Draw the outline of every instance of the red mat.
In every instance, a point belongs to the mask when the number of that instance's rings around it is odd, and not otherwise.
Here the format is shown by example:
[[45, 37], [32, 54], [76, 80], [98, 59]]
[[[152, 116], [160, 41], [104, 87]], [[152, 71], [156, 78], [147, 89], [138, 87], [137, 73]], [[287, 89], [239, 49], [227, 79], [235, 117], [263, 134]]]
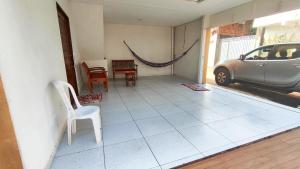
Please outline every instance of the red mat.
[[98, 94], [90, 94], [82, 96], [79, 96], [78, 99], [80, 103], [80, 104], [84, 105], [96, 103], [100, 103], [100, 102], [102, 99], [102, 93]]
[[195, 91], [210, 91], [204, 87], [200, 84], [192, 83], [183, 83], [185, 84], [181, 84]]

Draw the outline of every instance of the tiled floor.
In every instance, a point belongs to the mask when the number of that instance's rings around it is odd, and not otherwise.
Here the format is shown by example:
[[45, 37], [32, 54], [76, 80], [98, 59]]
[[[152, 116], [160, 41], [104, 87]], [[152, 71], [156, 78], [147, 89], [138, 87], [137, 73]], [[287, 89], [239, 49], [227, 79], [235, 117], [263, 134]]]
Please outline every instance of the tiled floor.
[[68, 146], [65, 135], [62, 140], [53, 162], [52, 169], [159, 169], [170, 168], [194, 160], [274, 134], [300, 125], [300, 115], [298, 109], [290, 109], [242, 95], [236, 94], [221, 88], [212, 86], [206, 86], [211, 90], [207, 92], [195, 92], [181, 85], [185, 80], [169, 76], [139, 78], [136, 87], [125, 87], [125, 82], [121, 80], [111, 81], [109, 92], [104, 94], [104, 98], [101, 105], [103, 143], [98, 146], [95, 142], [92, 126], [89, 121], [78, 121], [78, 133], [73, 136], [72, 145]]

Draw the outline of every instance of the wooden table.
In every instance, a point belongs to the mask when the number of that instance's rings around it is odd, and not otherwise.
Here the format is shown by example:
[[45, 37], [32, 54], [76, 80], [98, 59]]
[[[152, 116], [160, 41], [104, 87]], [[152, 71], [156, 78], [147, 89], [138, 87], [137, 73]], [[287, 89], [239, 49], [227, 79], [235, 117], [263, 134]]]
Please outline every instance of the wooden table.
[[134, 87], [135, 86], [136, 80], [136, 71], [134, 70], [130, 71], [123, 72], [125, 73], [126, 86], [129, 86], [130, 81]]

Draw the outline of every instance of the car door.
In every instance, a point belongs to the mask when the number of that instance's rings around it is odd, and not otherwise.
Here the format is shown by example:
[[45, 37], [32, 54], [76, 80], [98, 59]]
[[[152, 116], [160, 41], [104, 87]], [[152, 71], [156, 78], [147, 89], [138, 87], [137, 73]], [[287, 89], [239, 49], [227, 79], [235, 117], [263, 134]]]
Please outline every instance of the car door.
[[243, 57], [245, 58], [240, 60], [237, 62], [239, 63], [234, 66], [235, 72], [235, 77], [236, 79], [244, 81], [253, 83], [264, 84], [265, 82], [265, 60], [269, 54], [269, 53], [273, 51], [274, 47], [275, 46], [266, 46], [254, 50], [250, 52]]
[[265, 64], [266, 76], [265, 74], [266, 85], [277, 87], [292, 87], [297, 84], [300, 80], [300, 58], [296, 58], [294, 54], [299, 50], [300, 50], [300, 44], [289, 44], [287, 45], [281, 45], [277, 46], [276, 51], [275, 58], [271, 59], [268, 59]]

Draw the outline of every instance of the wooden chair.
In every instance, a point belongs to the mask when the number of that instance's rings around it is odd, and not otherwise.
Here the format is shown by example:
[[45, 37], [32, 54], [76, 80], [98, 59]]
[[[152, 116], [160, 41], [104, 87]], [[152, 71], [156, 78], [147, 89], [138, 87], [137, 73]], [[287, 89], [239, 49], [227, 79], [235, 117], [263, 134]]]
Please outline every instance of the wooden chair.
[[104, 87], [108, 92], [108, 78], [107, 71], [102, 67], [97, 67], [89, 68], [87, 64], [84, 61], [82, 64], [82, 67], [87, 76], [87, 84], [90, 92], [93, 93], [93, 85], [94, 81], [96, 83], [103, 82]]
[[115, 75], [118, 74], [124, 74], [129, 71], [135, 71], [136, 78], [137, 80], [138, 72], [138, 64], [137, 66], [134, 62], [134, 60], [112, 60], [112, 67], [113, 77], [115, 80]]

